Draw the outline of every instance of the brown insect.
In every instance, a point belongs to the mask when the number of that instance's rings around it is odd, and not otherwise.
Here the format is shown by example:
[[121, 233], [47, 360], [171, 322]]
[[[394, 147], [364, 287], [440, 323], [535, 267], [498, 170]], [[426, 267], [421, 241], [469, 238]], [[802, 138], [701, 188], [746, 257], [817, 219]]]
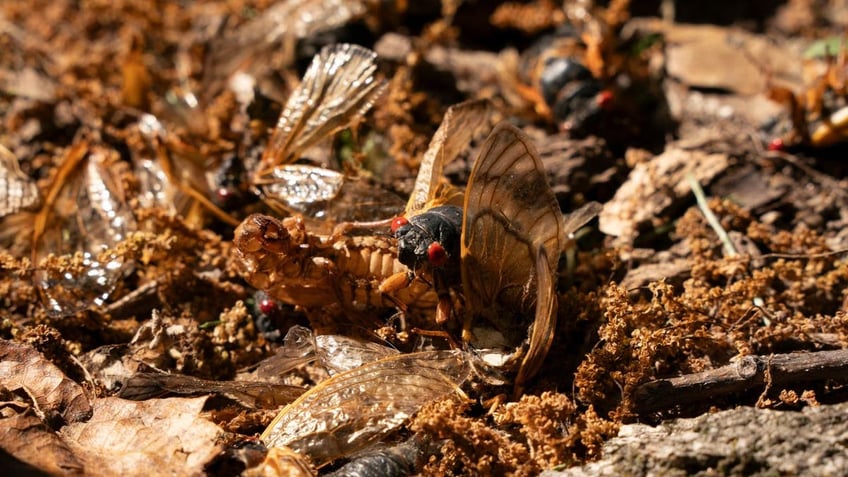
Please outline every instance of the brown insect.
[[848, 53], [842, 45], [836, 55], [826, 55], [824, 64], [820, 61], [810, 59], [805, 65], [808, 72], [812, 71], [814, 78], [808, 88], [801, 93], [796, 94], [787, 87], [774, 85], [770, 87], [767, 94], [770, 99], [787, 107], [791, 123], [791, 131], [772, 140], [769, 144], [770, 150], [782, 150], [798, 146], [805, 147], [826, 147], [835, 145], [848, 139], [848, 91], [846, 87], [846, 75], [848, 75]]
[[[405, 311], [402, 317], [417, 319], [413, 326], [430, 324], [424, 317], [431, 315], [437, 300], [428, 281], [410, 280], [390, 294], [383, 293], [379, 287], [389, 276], [408, 276], [406, 267], [397, 260], [397, 248], [391, 236], [367, 228], [364, 235], [318, 234], [307, 230], [307, 223], [298, 215], [280, 220], [269, 216], [255, 214], [247, 218], [235, 231], [236, 252], [245, 277], [250, 283], [278, 300], [313, 311], [322, 310], [333, 317], [329, 320], [320, 318], [318, 313], [312, 313], [312, 325], [318, 332], [326, 332], [340, 326], [336, 317], [341, 314], [373, 324], [380, 311], [398, 307]], [[422, 204], [435, 197], [435, 190], [440, 190], [441, 165], [456, 156], [467, 142], [461, 139], [466, 137], [465, 126], [487, 121], [488, 103], [476, 101], [457, 105], [449, 109], [426, 154], [418, 180], [427, 185], [417, 186], [410, 203]], [[425, 191], [423, 195], [415, 196], [421, 190]]]
[[[283, 409], [260, 437], [268, 447], [289, 447], [309, 457], [319, 467], [341, 457], [349, 456], [376, 443], [401, 425], [407, 417], [438, 396], [463, 395], [458, 387], [470, 377], [472, 367], [485, 379], [500, 376], [502, 371], [514, 372], [517, 390], [537, 372], [553, 340], [557, 308], [555, 281], [557, 263], [571, 233], [598, 214], [599, 205], [594, 202], [563, 218], [536, 152], [527, 136], [512, 126], [502, 123], [488, 137], [472, 170], [462, 207], [449, 204], [456, 201], [454, 194], [437, 194], [437, 177], [445, 158], [451, 155], [448, 141], [433, 140], [441, 152], [424, 161], [415, 190], [408, 208], [411, 212], [394, 231], [406, 245], [423, 250], [420, 254], [409, 251], [412, 277], [434, 279], [449, 267], [459, 269], [466, 303], [462, 337], [472, 349], [403, 354], [382, 358], [337, 375], [320, 384]], [[452, 233], [458, 236], [455, 252], [453, 246], [426, 240], [450, 238]], [[459, 278], [444, 277], [444, 284], [459, 287]], [[451, 212], [445, 212], [445, 207], [456, 207], [460, 215], [459, 225]], [[451, 255], [433, 254], [434, 243]], [[464, 124], [463, 115], [452, 115], [452, 119]], [[377, 456], [380, 463], [389, 457]]]
[[[599, 213], [599, 204], [591, 203], [564, 218], [535, 149], [526, 135], [514, 127], [504, 123], [495, 128], [484, 144], [471, 173], [462, 207], [447, 205], [433, 208], [409, 218], [401, 218], [392, 224], [398, 243], [399, 260], [411, 268], [413, 276], [430, 277], [440, 290], [439, 320], [446, 320], [450, 304], [446, 288], [457, 287], [456, 269], [460, 271], [462, 290], [466, 303], [461, 338], [479, 352], [484, 362], [500, 370], [517, 371], [515, 382], [517, 390], [537, 372], [551, 344], [556, 322], [556, 299], [555, 276], [559, 259], [570, 235]], [[529, 317], [533, 320], [528, 337]]]

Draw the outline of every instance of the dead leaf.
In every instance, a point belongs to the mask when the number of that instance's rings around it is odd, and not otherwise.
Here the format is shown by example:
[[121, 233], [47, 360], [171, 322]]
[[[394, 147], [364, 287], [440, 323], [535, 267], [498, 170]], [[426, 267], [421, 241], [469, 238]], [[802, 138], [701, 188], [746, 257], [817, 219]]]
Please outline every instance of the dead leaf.
[[[92, 414], [92, 407], [82, 387], [65, 376], [61, 370], [44, 358], [42, 354], [31, 347], [0, 339], [0, 385], [12, 391], [22, 389], [33, 400], [38, 412], [42, 413], [47, 423], [59, 424], [76, 422], [87, 419]], [[56, 418], [62, 421], [57, 423]]]
[[[19, 467], [4, 467], [4, 471], [11, 475], [36, 475], [43, 473], [54, 475], [84, 475], [84, 469], [83, 464], [66, 443], [59, 436], [43, 423], [41, 419], [29, 410], [25, 410], [0, 420], [0, 448], [16, 460]], [[11, 406], [3, 408], [3, 414], [11, 413]]]
[[200, 415], [207, 397], [158, 399], [138, 402], [110, 397], [94, 401], [94, 414], [88, 422], [71, 424], [62, 429], [60, 433], [85, 463], [87, 469], [97, 469], [97, 475], [143, 476], [148, 477], [163, 475], [199, 475], [203, 473], [203, 468], [220, 450], [216, 440], [223, 431], [216, 425]]

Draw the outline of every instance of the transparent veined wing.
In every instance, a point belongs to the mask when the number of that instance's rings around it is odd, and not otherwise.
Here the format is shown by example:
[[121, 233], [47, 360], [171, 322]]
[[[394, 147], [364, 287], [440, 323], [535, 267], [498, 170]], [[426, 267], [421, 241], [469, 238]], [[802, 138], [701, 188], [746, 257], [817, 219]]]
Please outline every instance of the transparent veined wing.
[[274, 169], [297, 160], [299, 154], [335, 133], [355, 123], [370, 109], [386, 87], [386, 82], [376, 77], [376, 54], [367, 48], [350, 44], [336, 44], [324, 48], [316, 55], [298, 87], [288, 99], [267, 147], [254, 174], [254, 184], [260, 186], [274, 182]]
[[47, 193], [44, 205], [36, 217], [33, 238], [33, 257], [37, 267], [34, 279], [49, 314], [60, 316], [69, 315], [93, 305], [102, 305], [116, 286], [117, 280], [134, 265], [112, 249], [136, 229], [135, 220], [116, 172], [117, 152], [80, 142], [68, 149], [53, 185]]
[[[476, 348], [505, 350], [503, 354], [490, 354], [489, 365], [512, 367], [522, 353], [519, 345], [527, 339], [528, 317], [535, 317], [542, 322], [533, 327], [541, 333], [534, 341], [534, 356], [528, 358], [533, 367], [547, 352], [557, 316], [547, 311], [555, 309], [555, 295], [553, 275], [566, 241], [563, 218], [537, 152], [526, 135], [511, 125], [499, 124], [487, 139], [472, 170], [465, 196], [461, 248], [461, 270], [467, 310], [462, 337]], [[529, 377], [526, 372], [521, 374], [522, 380]], [[545, 263], [536, 263], [543, 258]], [[518, 347], [520, 352], [512, 353]]]
[[405, 215], [410, 216], [422, 211], [432, 205], [439, 205], [432, 202], [437, 198], [444, 167], [456, 158], [463, 150], [467, 148], [472, 140], [488, 131], [491, 126], [492, 118], [494, 114], [494, 107], [490, 101], [484, 99], [467, 101], [448, 108], [438, 129], [434, 135], [422, 160], [416, 180], [406, 208]]
[[371, 362], [331, 377], [308, 391], [282, 410], [260, 437], [267, 447], [288, 447], [308, 456], [318, 468], [340, 457], [348, 456], [377, 442], [399, 427], [425, 404], [452, 395], [464, 396], [458, 386], [469, 376], [470, 367], [465, 354], [458, 350], [446, 351], [428, 351], [396, 355]]
[[38, 191], [35, 182], [24, 174], [21, 170], [18, 158], [4, 146], [0, 144], [0, 218], [37, 206], [39, 199]]

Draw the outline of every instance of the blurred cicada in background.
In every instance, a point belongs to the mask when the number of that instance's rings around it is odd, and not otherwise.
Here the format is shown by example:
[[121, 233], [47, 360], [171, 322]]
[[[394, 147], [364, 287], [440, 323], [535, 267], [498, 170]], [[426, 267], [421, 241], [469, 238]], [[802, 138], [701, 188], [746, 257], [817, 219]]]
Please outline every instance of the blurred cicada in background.
[[[807, 50], [803, 70], [806, 81], [806, 87], [803, 91], [795, 92], [785, 86], [772, 84], [767, 92], [767, 96], [772, 100], [785, 106], [788, 112], [788, 130], [774, 138], [767, 144], [770, 150], [779, 151], [801, 147], [824, 148], [844, 143], [848, 137], [848, 76], [848, 53], [842, 37], [837, 37], [838, 42], [823, 40], [815, 43]], [[783, 125], [779, 119], [773, 125], [778, 127]]]
[[[652, 149], [663, 142], [659, 125], [668, 126], [671, 122], [657, 79], [658, 73], [651, 69], [648, 59], [652, 46], [661, 40], [658, 36], [643, 37], [632, 31], [623, 34], [622, 27], [629, 18], [629, 0], [611, 1], [607, 8], [600, 8], [589, 2], [567, 2], [558, 13], [563, 20], [553, 32], [542, 37], [519, 55], [502, 55], [505, 63], [503, 75], [504, 93], [510, 103], [528, 102], [538, 118], [575, 138], [591, 135], [605, 138], [613, 148], [623, 148], [636, 143]], [[506, 27], [514, 21], [501, 14]]]

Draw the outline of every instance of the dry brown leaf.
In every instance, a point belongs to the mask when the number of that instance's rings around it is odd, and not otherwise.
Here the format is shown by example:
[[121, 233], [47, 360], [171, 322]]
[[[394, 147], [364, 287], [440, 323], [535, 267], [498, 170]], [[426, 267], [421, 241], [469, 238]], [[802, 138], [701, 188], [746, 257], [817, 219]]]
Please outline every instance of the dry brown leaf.
[[223, 431], [216, 425], [200, 415], [207, 397], [157, 399], [141, 402], [129, 401], [118, 398], [110, 397], [94, 401], [94, 414], [88, 422], [71, 424], [62, 429], [60, 433], [84, 462], [87, 469], [96, 469], [97, 475], [143, 476], [148, 477], [169, 475], [199, 475], [203, 473], [203, 468], [220, 450], [216, 440]]
[[[20, 467], [4, 468], [8, 475], [21, 475], [28, 472], [36, 473], [35, 469], [41, 472], [51, 475], [83, 475], [84, 469], [83, 464], [80, 460], [63, 440], [43, 423], [40, 418], [28, 411], [16, 413], [0, 421], [0, 449], [7, 453], [20, 463]], [[3, 414], [9, 414], [12, 407], [5, 407]]]
[[51, 363], [39, 352], [31, 347], [0, 339], [0, 385], [12, 391], [20, 389], [25, 391], [34, 402], [38, 411], [42, 413], [48, 423], [59, 417], [65, 423], [71, 423], [87, 419], [92, 414], [92, 407], [82, 387], [65, 376], [61, 370]]

